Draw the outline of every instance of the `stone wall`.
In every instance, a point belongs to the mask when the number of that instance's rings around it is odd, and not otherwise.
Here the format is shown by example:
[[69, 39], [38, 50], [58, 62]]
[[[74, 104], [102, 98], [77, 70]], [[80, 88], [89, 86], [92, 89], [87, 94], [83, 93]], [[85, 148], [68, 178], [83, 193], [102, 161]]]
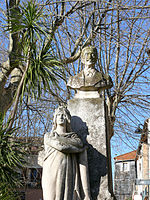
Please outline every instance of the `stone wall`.
[[132, 195], [134, 182], [135, 182], [136, 175], [135, 170], [135, 161], [133, 160], [131, 161], [116, 161], [115, 164], [115, 170], [114, 187], [114, 192], [117, 200], [124, 200], [130, 198]]

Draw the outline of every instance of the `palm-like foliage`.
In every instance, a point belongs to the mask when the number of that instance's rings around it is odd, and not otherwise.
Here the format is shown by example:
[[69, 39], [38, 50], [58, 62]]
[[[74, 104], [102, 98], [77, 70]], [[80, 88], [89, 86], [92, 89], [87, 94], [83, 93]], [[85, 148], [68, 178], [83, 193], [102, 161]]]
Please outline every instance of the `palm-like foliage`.
[[15, 140], [12, 135], [16, 130], [17, 129], [12, 129], [8, 131], [7, 127], [9, 126], [7, 124], [4, 128], [3, 125], [3, 119], [1, 115], [0, 117], [0, 199], [5, 200], [16, 199], [16, 188], [18, 188], [21, 184], [20, 185], [19, 174], [18, 169], [22, 167], [23, 166], [25, 153], [24, 152], [22, 143], [18, 142], [20, 141], [15, 141]]
[[51, 36], [46, 28], [44, 20], [45, 18], [43, 8], [38, 6], [34, 1], [30, 1], [20, 6], [16, 11], [16, 7], [15, 10], [16, 14], [10, 17], [9, 21], [11, 25], [7, 30], [13, 33], [19, 33], [20, 37], [20, 48], [22, 51], [19, 57], [17, 56], [20, 62], [20, 65], [28, 69], [25, 75], [23, 84], [22, 89], [22, 98], [25, 94], [32, 95], [35, 97], [39, 97], [43, 88], [45, 89], [48, 88], [50, 92], [53, 86], [54, 85], [58, 87], [58, 82], [59, 78], [63, 78], [62, 71], [62, 67], [61, 63], [57, 60], [53, 54], [51, 43]]
[[59, 79], [62, 78], [61, 67], [61, 65], [59, 61], [57, 61], [51, 53], [49, 49], [50, 48], [46, 49], [45, 44], [46, 43], [43, 43], [40, 48], [38, 48], [32, 49], [32, 53], [30, 50], [29, 59], [29, 64], [27, 72], [25, 75], [25, 77], [22, 90], [22, 96], [23, 98], [25, 91], [28, 95], [32, 94], [32, 96], [37, 97], [41, 97], [40, 96], [43, 88], [45, 91], [47, 87], [50, 92], [53, 86], [54, 85], [58, 87], [59, 87], [58, 82]]

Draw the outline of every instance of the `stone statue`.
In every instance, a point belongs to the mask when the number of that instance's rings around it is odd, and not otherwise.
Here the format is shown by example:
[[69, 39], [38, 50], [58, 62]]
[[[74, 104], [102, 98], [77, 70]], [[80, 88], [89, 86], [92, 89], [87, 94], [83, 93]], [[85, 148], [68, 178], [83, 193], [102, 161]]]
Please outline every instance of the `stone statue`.
[[86, 146], [76, 133], [71, 131], [71, 124], [70, 126], [71, 117], [70, 113], [67, 108], [63, 106], [59, 106], [55, 111], [53, 122], [53, 126], [52, 131], [45, 134], [44, 138], [45, 156], [43, 165], [42, 184], [43, 194], [44, 200], [90, 200], [90, 192], [88, 171], [87, 154]]
[[71, 76], [68, 81], [67, 86], [78, 91], [98, 91], [110, 88], [114, 85], [113, 84], [111, 78], [108, 74], [103, 74], [95, 69], [95, 65], [97, 61], [98, 56], [97, 54], [97, 50], [95, 47], [91, 46], [86, 46], [88, 47], [83, 48], [81, 55], [81, 61], [84, 65], [84, 69], [78, 74], [74, 76]]

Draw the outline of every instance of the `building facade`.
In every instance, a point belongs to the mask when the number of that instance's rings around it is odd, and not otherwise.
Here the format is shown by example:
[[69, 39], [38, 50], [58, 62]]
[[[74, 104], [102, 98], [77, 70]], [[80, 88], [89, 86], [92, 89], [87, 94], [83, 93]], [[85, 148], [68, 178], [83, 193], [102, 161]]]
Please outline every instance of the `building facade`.
[[18, 188], [20, 198], [22, 199], [20, 200], [43, 200], [42, 190], [41, 186], [42, 168], [39, 164], [38, 161], [38, 153], [40, 149], [41, 151], [41, 147], [43, 144], [43, 139], [42, 139], [38, 137], [34, 137], [22, 138], [21, 137], [17, 139], [23, 142], [25, 142], [27, 139], [28, 146], [28, 150], [27, 148], [28, 154], [25, 158], [26, 162], [26, 163], [24, 166], [19, 172], [22, 185], [22, 187]]
[[150, 183], [150, 131], [150, 118], [146, 120], [144, 124], [142, 134], [141, 132], [141, 137], [139, 145], [137, 150], [136, 167], [136, 177], [135, 186], [134, 190], [136, 191], [140, 194], [142, 194], [143, 198], [148, 197], [150, 198], [150, 191], [149, 187]]
[[150, 199], [150, 118], [144, 122], [144, 124], [143, 129], [139, 133], [141, 134], [140, 139], [139, 145], [137, 150], [118, 156], [114, 158], [115, 162], [115, 166], [114, 185], [114, 192], [117, 200], [122, 200], [129, 199], [134, 196], [135, 193], [139, 195], [141, 195], [143, 200], [148, 199], [146, 198]]
[[132, 192], [133, 192], [136, 175], [136, 150], [116, 157], [114, 158], [115, 162], [115, 166], [114, 183], [114, 193], [117, 200], [126, 200], [131, 198], [132, 196]]

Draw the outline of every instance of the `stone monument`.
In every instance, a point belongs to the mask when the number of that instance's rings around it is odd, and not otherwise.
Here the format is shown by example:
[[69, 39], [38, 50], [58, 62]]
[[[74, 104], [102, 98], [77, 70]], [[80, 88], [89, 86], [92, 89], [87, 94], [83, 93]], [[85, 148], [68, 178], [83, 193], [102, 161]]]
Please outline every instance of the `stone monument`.
[[72, 132], [70, 123], [71, 119], [71, 115], [67, 108], [63, 106], [59, 106], [56, 110], [54, 115], [53, 126], [52, 131], [45, 134], [44, 139], [44, 143], [45, 153], [43, 165], [42, 182], [43, 196], [44, 200], [91, 200], [90, 194], [89, 177], [88, 169], [87, 152], [86, 140], [82, 140], [76, 132]]
[[95, 69], [95, 65], [97, 61], [98, 56], [97, 55], [97, 49], [92, 46], [88, 46], [90, 47], [86, 47], [82, 50], [81, 57], [81, 62], [85, 65], [83, 70], [78, 74], [74, 76], [71, 76], [68, 81], [67, 86], [77, 91], [76, 92], [75, 98], [99, 98], [100, 96], [100, 91], [111, 88], [113, 85], [111, 78], [108, 74], [103, 74]]
[[107, 118], [105, 102], [102, 93], [105, 89], [110, 89], [113, 85], [112, 80], [108, 74], [103, 74], [95, 69], [95, 65], [97, 60], [97, 51], [95, 47], [91, 46], [83, 48], [81, 55], [81, 60], [84, 65], [84, 69], [78, 74], [69, 78], [67, 86], [76, 91], [75, 97], [68, 101], [68, 108], [71, 114], [72, 118], [71, 122], [72, 130], [77, 133], [88, 147], [87, 153], [89, 173], [91, 200], [108, 200], [112, 199], [112, 190], [111, 175], [107, 172], [111, 171], [110, 159], [110, 149], [108, 132], [107, 127], [108, 123]]
[[68, 108], [61, 106], [55, 111], [52, 131], [45, 134], [44, 139], [44, 151], [41, 151], [39, 158], [39, 163], [43, 166], [42, 183], [43, 194], [44, 200], [112, 200], [113, 198], [111, 176], [110, 152], [109, 135], [107, 127], [108, 126], [107, 113], [107, 108], [102, 94], [104, 90], [112, 87], [113, 83], [109, 75], [101, 73], [94, 68], [97, 60], [97, 51], [95, 47], [90, 46], [83, 48], [81, 56], [81, 62], [85, 65], [83, 70], [78, 74], [69, 78], [67, 85], [76, 91], [75, 97], [68, 101]]

